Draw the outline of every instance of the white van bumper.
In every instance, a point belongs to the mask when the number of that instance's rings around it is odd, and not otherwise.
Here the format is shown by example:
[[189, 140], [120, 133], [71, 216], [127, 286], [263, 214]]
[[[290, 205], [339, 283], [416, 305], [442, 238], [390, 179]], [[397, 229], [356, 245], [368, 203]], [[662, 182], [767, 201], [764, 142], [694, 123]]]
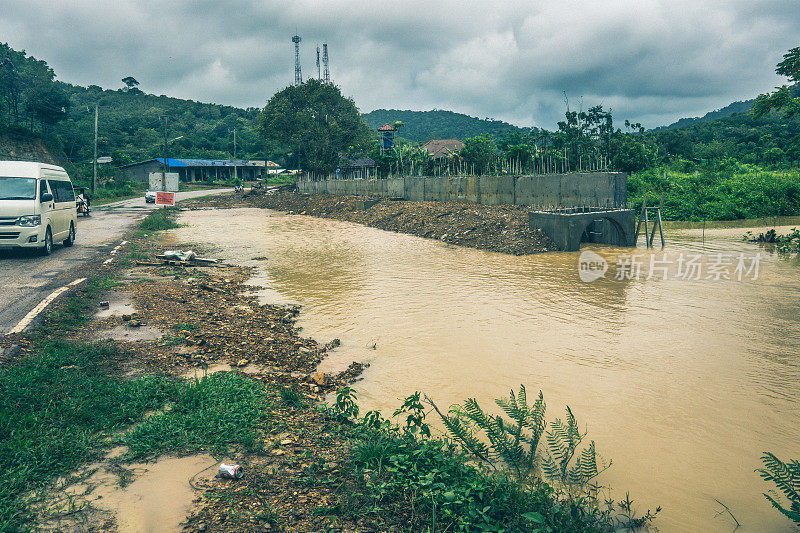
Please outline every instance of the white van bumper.
[[19, 248], [38, 248], [44, 246], [44, 233], [45, 229], [42, 225], [30, 227], [23, 227], [15, 225], [16, 226], [0, 226], [0, 249]]

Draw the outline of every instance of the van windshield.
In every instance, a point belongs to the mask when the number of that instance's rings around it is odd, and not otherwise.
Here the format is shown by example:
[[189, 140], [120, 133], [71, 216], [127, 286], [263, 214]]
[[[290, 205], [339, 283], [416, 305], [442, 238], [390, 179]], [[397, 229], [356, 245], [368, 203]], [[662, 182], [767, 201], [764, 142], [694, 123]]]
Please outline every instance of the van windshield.
[[36, 178], [12, 177], [0, 176], [0, 200], [24, 200], [36, 198]]

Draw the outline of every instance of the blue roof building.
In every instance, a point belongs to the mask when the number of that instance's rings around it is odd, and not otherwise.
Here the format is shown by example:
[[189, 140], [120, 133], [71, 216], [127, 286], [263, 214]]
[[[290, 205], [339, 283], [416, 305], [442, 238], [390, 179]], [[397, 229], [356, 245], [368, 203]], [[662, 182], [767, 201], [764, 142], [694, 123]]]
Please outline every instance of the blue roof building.
[[160, 172], [165, 171], [178, 173], [180, 181], [188, 182], [195, 181], [219, 181], [230, 180], [234, 178], [234, 168], [238, 178], [247, 182], [266, 177], [267, 169], [279, 167], [274, 162], [261, 160], [223, 160], [172, 158], [166, 158], [167, 165], [165, 169], [164, 158], [156, 158], [147, 160], [120, 166], [119, 169], [128, 180], [148, 183], [150, 172]]

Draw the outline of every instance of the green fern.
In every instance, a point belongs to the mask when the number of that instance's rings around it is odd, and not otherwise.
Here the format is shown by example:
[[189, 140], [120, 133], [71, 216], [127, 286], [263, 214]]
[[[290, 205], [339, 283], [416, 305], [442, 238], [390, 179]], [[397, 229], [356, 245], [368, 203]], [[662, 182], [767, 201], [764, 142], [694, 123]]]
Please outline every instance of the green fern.
[[611, 461], [601, 469], [598, 469], [598, 459], [594, 440], [590, 442], [589, 446], [580, 452], [572, 465], [578, 447], [586, 436], [585, 432], [581, 433], [576, 420], [570, 408], [566, 407], [566, 424], [559, 419], [554, 420], [550, 425], [550, 430], [546, 432], [547, 454], [542, 461], [542, 471], [545, 477], [566, 487], [583, 486], [611, 466]]
[[761, 459], [766, 468], [756, 470], [765, 481], [773, 482], [783, 493], [789, 501], [789, 509], [785, 508], [777, 499], [781, 498], [773, 491], [774, 496], [764, 492], [765, 498], [780, 512], [800, 526], [800, 462], [795, 460], [785, 463], [780, 460], [773, 454], [765, 451]]
[[[496, 399], [496, 403], [507, 417], [487, 414], [473, 397], [460, 404], [452, 406], [448, 414], [444, 416], [428, 398], [428, 400], [440, 415], [447, 430], [466, 450], [495, 470], [501, 465], [521, 482], [529, 481], [540, 466], [544, 478], [557, 482], [571, 492], [574, 488], [583, 489], [587, 483], [611, 466], [611, 462], [599, 469], [594, 440], [576, 456], [578, 448], [587, 433], [581, 433], [571, 409], [567, 406], [565, 422], [557, 419], [550, 423], [550, 429], [545, 432], [547, 425], [545, 418], [546, 405], [541, 390], [534, 404], [529, 406], [525, 387], [521, 385], [518, 395], [511, 390], [508, 399]], [[546, 441], [546, 454], [540, 459], [537, 450], [543, 434]]]
[[[452, 406], [448, 415], [440, 415], [447, 430], [467, 451], [497, 470], [496, 462], [503, 461], [518, 480], [526, 480], [533, 472], [536, 465], [536, 451], [545, 427], [545, 412], [546, 408], [541, 391], [533, 405], [529, 406], [525, 388], [522, 384], [517, 396], [512, 389], [508, 399], [494, 400], [508, 417], [508, 421], [501, 416], [486, 414], [474, 398], [467, 399], [463, 405]], [[482, 432], [485, 438], [479, 437]]]

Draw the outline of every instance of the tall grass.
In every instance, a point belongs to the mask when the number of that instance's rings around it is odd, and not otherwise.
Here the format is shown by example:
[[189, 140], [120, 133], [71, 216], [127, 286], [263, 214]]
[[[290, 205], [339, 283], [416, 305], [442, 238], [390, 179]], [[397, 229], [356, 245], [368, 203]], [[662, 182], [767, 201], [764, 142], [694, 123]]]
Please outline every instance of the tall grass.
[[658, 168], [640, 172], [629, 177], [628, 184], [629, 206], [636, 210], [640, 210], [645, 195], [649, 206], [657, 205], [663, 192], [664, 198], [663, 218], [670, 220], [730, 220], [763, 218], [800, 215], [800, 170], [792, 169], [785, 171], [768, 171], [752, 165], [730, 163], [729, 165], [705, 166], [689, 172], [665, 168]]

